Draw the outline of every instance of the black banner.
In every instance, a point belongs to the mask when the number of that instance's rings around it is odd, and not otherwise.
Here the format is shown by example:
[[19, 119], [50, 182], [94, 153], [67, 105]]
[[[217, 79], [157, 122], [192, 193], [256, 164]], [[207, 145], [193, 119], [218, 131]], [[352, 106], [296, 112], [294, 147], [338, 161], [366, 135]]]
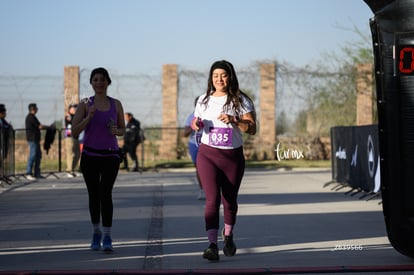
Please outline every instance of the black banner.
[[365, 126], [351, 126], [345, 127], [343, 126], [331, 128], [332, 163], [332, 177], [336, 182], [348, 185], [353, 188], [362, 190], [369, 193], [378, 192], [380, 188], [380, 179], [378, 137], [378, 129], [377, 125], [369, 125]]

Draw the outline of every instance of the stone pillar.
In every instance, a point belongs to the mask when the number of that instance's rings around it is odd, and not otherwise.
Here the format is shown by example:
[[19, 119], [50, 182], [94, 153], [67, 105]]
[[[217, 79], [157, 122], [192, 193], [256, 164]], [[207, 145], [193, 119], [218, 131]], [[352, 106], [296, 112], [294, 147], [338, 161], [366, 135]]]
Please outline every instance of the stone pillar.
[[[64, 69], [64, 108], [62, 116], [62, 121], [67, 114], [68, 106], [71, 104], [78, 104], [80, 95], [79, 96], [80, 90], [80, 73], [79, 66], [65, 66]], [[59, 135], [58, 145], [59, 147], [59, 171], [63, 170], [62, 169], [61, 164], [62, 163], [61, 156], [62, 156], [60, 152], [63, 152], [64, 155], [66, 155], [66, 146], [62, 146], [62, 135]], [[63, 128], [65, 125], [63, 123]]]
[[65, 66], [64, 69], [64, 116], [66, 113], [69, 105], [71, 104], [75, 104], [79, 103], [80, 80], [79, 67], [79, 66]]
[[356, 87], [357, 91], [356, 108], [356, 125], [368, 125], [373, 123], [373, 86], [372, 79], [373, 81], [372, 73], [373, 67], [372, 69], [372, 64], [358, 64], [357, 67], [357, 74]]
[[261, 157], [259, 156], [260, 159], [273, 159], [274, 152], [276, 140], [276, 119], [275, 115], [276, 85], [276, 64], [261, 64], [260, 69], [260, 117], [258, 120], [260, 124], [258, 130], [259, 128], [259, 141], [256, 146], [260, 150], [258, 150]]
[[162, 143], [159, 148], [162, 159], [176, 159], [177, 155], [176, 149], [177, 145], [178, 131], [177, 129], [178, 125], [178, 112], [177, 108], [178, 98], [178, 81], [177, 64], [167, 64], [162, 67], [163, 72], [162, 81]]

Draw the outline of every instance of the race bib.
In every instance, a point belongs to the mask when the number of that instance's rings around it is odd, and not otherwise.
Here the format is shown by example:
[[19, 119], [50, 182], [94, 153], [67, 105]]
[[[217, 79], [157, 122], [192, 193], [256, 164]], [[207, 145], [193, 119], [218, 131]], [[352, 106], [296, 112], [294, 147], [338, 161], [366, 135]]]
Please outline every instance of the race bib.
[[232, 128], [210, 128], [209, 135], [209, 145], [216, 146], [220, 146], [231, 147], [232, 145]]

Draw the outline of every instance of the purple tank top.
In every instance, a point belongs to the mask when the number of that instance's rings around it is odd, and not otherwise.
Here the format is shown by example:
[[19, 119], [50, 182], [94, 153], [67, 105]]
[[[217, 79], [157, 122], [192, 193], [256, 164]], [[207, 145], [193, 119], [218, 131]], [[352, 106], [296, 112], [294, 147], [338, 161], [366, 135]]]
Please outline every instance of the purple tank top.
[[[88, 124], [85, 129], [84, 144], [85, 147], [89, 147], [93, 149], [100, 150], [104, 150], [115, 151], [114, 156], [118, 150], [118, 144], [116, 136], [111, 133], [110, 129], [112, 125], [117, 125], [117, 113], [114, 98], [108, 97], [110, 101], [110, 109], [107, 111], [102, 111], [96, 110], [95, 114]], [[89, 106], [94, 105], [94, 96], [89, 98]], [[97, 155], [99, 156], [103, 154], [89, 152], [86, 150], [84, 151], [89, 155]]]

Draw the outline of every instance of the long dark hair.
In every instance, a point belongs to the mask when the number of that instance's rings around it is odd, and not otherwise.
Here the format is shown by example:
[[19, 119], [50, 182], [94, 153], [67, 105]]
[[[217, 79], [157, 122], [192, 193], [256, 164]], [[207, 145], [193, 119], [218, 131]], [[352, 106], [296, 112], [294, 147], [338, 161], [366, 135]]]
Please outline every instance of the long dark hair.
[[208, 105], [207, 104], [211, 95], [216, 90], [213, 84], [212, 76], [215, 69], [223, 69], [228, 73], [229, 79], [227, 94], [227, 100], [223, 107], [223, 112], [230, 110], [231, 106], [233, 110], [237, 111], [242, 107], [242, 96], [244, 96], [247, 100], [251, 101], [253, 107], [253, 102], [250, 97], [239, 89], [239, 84], [235, 70], [232, 64], [225, 60], [221, 60], [213, 63], [211, 67], [209, 72], [208, 83], [206, 93], [206, 95], [202, 101], [202, 104]]
[[111, 83], [111, 79], [108, 72], [105, 68], [101, 67], [99, 67], [94, 69], [93, 69], [90, 75], [90, 83], [92, 83], [92, 78], [93, 80], [94, 75], [99, 74], [103, 75], [106, 79], [108, 81], [108, 85], [112, 84]]

